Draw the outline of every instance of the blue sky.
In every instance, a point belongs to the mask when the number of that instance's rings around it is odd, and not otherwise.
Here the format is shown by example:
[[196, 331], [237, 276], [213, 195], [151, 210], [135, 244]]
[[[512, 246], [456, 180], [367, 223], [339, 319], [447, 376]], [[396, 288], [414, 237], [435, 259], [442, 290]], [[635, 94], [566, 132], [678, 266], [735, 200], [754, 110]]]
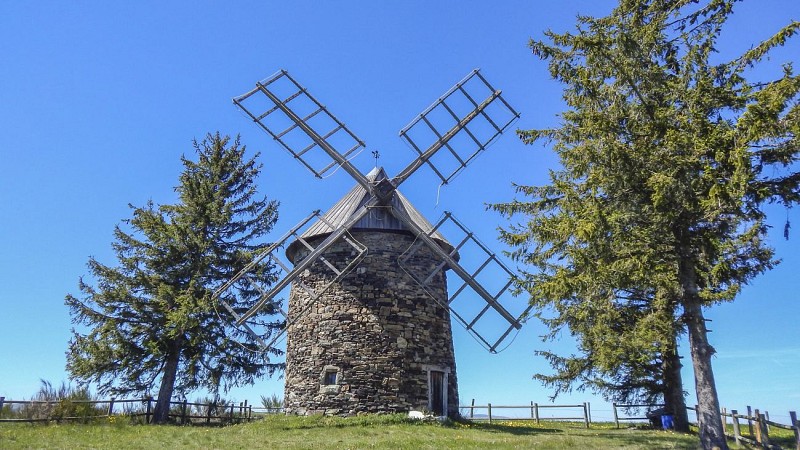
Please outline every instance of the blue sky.
[[[377, 149], [389, 174], [397, 173], [414, 157], [397, 136], [398, 131], [454, 83], [477, 66], [523, 116], [515, 125], [522, 129], [555, 125], [562, 106], [560, 86], [549, 79], [546, 64], [532, 57], [526, 42], [549, 28], [560, 31], [572, 28], [576, 13], [601, 15], [611, 10], [613, 1], [428, 1], [380, 2], [99, 2], [0, 2], [0, 127], [2, 131], [0, 193], [0, 397], [29, 398], [43, 378], [56, 383], [66, 379], [64, 354], [71, 326], [63, 296], [78, 293], [77, 282], [90, 255], [107, 264], [114, 263], [110, 245], [113, 227], [131, 214], [127, 204], [172, 203], [182, 154], [192, 155], [191, 140], [212, 131], [240, 135], [250, 150], [262, 153], [261, 191], [282, 203], [276, 237], [315, 209], [327, 209], [354, 184], [343, 171], [318, 181], [235, 108], [230, 99], [251, 89], [255, 82], [284, 67], [367, 143], [367, 150], [353, 161], [364, 172], [375, 164], [368, 151]], [[768, 410], [777, 419], [800, 407], [800, 328], [797, 324], [798, 239], [782, 240], [785, 209], [770, 210], [771, 241], [783, 263], [747, 287], [736, 302], [711, 308], [711, 341], [718, 351], [714, 366], [722, 406], [744, 410], [746, 405]], [[496, 252], [504, 249], [495, 239], [501, 218], [485, 211], [484, 204], [512, 199], [511, 183], [542, 184], [557, 161], [548, 149], [523, 145], [509, 132], [451, 184], [440, 189], [430, 170], [423, 168], [400, 189], [431, 221], [450, 210]], [[566, 336], [558, 342], [541, 344], [544, 326], [532, 320], [504, 353], [492, 356], [455, 327], [458, 374], [462, 403], [546, 403], [550, 392], [530, 378], [533, 373], [549, 370], [544, 360], [533, 355], [536, 348], [569, 352], [573, 345]], [[742, 51], [800, 15], [797, 0], [751, 0], [739, 6], [719, 46], [722, 52]], [[261, 394], [282, 393], [282, 380], [273, 379], [231, 392], [230, 397], [256, 402]], [[592, 402], [597, 419], [610, 418], [609, 406], [588, 392], [559, 398], [556, 403]], [[684, 345], [684, 378], [690, 405], [695, 401], [688, 350]], [[797, 39], [773, 57], [774, 64], [797, 58]], [[797, 211], [788, 212], [790, 220], [800, 225]]]

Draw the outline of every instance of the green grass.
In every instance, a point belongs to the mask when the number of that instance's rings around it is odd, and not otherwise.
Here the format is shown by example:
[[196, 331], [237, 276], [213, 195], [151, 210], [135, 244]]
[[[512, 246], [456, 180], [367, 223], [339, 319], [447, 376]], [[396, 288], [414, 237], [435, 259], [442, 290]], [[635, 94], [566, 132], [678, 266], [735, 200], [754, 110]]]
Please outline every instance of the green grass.
[[696, 436], [669, 432], [638, 429], [615, 429], [613, 424], [594, 424], [587, 430], [581, 424], [559, 423], [542, 423], [501, 421], [492, 424], [426, 423], [411, 421], [400, 415], [335, 418], [317, 416], [301, 417], [275, 415], [258, 422], [225, 427], [132, 425], [120, 417], [91, 425], [73, 424], [36, 425], [16, 423], [0, 423], [0, 449], [28, 448], [69, 449], [104, 448], [147, 449], [156, 448], [250, 449], [267, 448], [295, 449], [306, 448], [363, 449], [371, 448], [402, 449], [443, 448], [461, 449], [480, 448], [502, 449], [512, 448], [561, 449], [696, 449], [698, 444]]

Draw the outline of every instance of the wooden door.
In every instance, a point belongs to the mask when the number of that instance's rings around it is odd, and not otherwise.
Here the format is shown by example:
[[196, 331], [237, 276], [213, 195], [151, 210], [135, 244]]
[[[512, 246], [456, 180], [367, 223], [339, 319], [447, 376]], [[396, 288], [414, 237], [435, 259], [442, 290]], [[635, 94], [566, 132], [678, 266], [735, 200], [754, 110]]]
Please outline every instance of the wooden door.
[[445, 376], [444, 372], [431, 370], [429, 373], [430, 380], [429, 387], [430, 385], [429, 399], [432, 412], [437, 416], [442, 416], [446, 415], [445, 392], [446, 388], [445, 383]]

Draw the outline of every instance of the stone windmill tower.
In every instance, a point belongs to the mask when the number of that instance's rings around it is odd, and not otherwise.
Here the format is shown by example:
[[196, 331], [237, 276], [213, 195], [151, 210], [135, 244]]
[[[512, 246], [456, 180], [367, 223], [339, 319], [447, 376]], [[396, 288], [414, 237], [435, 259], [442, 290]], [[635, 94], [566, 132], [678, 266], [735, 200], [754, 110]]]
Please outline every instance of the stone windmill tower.
[[[264, 288], [261, 300], [246, 313], [226, 306], [238, 323], [252, 332], [248, 319], [260, 308], [279, 303], [277, 297], [291, 285], [285, 329], [287, 342], [284, 404], [287, 413], [349, 415], [365, 412], [396, 412], [425, 409], [439, 415], [458, 415], [458, 393], [451, 325], [452, 319], [461, 324], [492, 353], [514, 329], [519, 329], [528, 309], [513, 315], [501, 303], [514, 275], [449, 212], [435, 226], [428, 222], [398, 190], [399, 185], [426, 163], [445, 185], [519, 116], [476, 70], [454, 86], [399, 133], [417, 153], [417, 157], [393, 179], [380, 167], [363, 176], [348, 160], [366, 146], [284, 70], [257, 84], [255, 89], [233, 100], [242, 110], [319, 178], [340, 167], [356, 180], [356, 186], [323, 215], [317, 211], [302, 221], [216, 292], [216, 296], [236, 287], [256, 264], [268, 257], [287, 274], [276, 285]], [[504, 281], [490, 293], [477, 277], [488, 267], [500, 268]], [[460, 264], [461, 252], [471, 244], [482, 254], [472, 271]], [[448, 226], [463, 236], [454, 247], [440, 232]], [[447, 271], [454, 273], [462, 285], [448, 294]], [[455, 309], [457, 296], [468, 297], [464, 310]], [[262, 345], [269, 349], [281, 335]], [[444, 153], [449, 160], [432, 161]], [[288, 263], [279, 256], [283, 247]]]
[[[356, 269], [331, 288], [307, 313], [300, 313], [312, 302], [309, 294], [296, 283], [290, 293], [284, 404], [287, 412], [314, 413], [391, 412], [427, 408], [439, 415], [457, 414], [459, 404], [449, 310], [441, 304], [447, 300], [445, 272], [440, 270], [429, 283], [428, 289], [438, 297], [434, 302], [427, 292], [404, 272], [397, 262], [414, 241], [414, 234], [384, 208], [376, 208], [350, 227], [350, 235], [367, 248], [367, 254]], [[318, 245], [335, 227], [345, 223], [370, 194], [362, 187], [358, 184], [323, 216], [327, 220], [318, 222], [300, 236], [312, 246]], [[430, 231], [432, 227], [399, 192], [394, 192], [391, 207], [404, 209], [420, 228]], [[324, 281], [327, 271], [323, 263], [317, 263], [297, 278], [304, 286], [315, 286]], [[432, 272], [441, 261], [432, 251], [424, 251], [408, 262], [422, 272]], [[298, 239], [290, 244], [286, 253], [292, 264], [300, 261], [309, 254]], [[331, 247], [326, 253], [326, 260], [336, 260], [338, 252], [351, 253], [351, 246], [344, 243]], [[452, 255], [453, 246], [435, 232], [432, 238], [445, 251]], [[387, 177], [384, 171], [376, 168], [366, 176], [374, 183]]]

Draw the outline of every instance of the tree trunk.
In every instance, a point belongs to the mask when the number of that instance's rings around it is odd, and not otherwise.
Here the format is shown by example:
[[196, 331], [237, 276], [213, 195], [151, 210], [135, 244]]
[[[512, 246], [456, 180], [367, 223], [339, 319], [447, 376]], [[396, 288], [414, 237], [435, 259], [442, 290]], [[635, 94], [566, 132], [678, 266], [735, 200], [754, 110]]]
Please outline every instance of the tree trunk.
[[665, 388], [664, 393], [665, 409], [673, 415], [674, 421], [674, 427], [676, 431], [685, 432], [689, 432], [688, 412], [687, 412], [681, 373], [682, 364], [677, 349], [676, 339], [673, 339], [673, 347], [663, 354], [664, 362], [663, 372], [664, 378], [664, 384]]
[[162, 375], [160, 387], [153, 415], [153, 423], [158, 424], [162, 424], [167, 422], [169, 418], [170, 401], [172, 396], [180, 359], [181, 345], [180, 339], [175, 339], [172, 343], [168, 351]]
[[689, 294], [684, 305], [695, 379], [695, 385], [698, 409], [697, 413], [700, 438], [703, 449], [708, 450], [716, 449], [727, 450], [728, 447], [721, 419], [719, 402], [711, 362], [711, 358], [715, 352], [707, 338], [707, 330], [701, 306], [696, 295]]

